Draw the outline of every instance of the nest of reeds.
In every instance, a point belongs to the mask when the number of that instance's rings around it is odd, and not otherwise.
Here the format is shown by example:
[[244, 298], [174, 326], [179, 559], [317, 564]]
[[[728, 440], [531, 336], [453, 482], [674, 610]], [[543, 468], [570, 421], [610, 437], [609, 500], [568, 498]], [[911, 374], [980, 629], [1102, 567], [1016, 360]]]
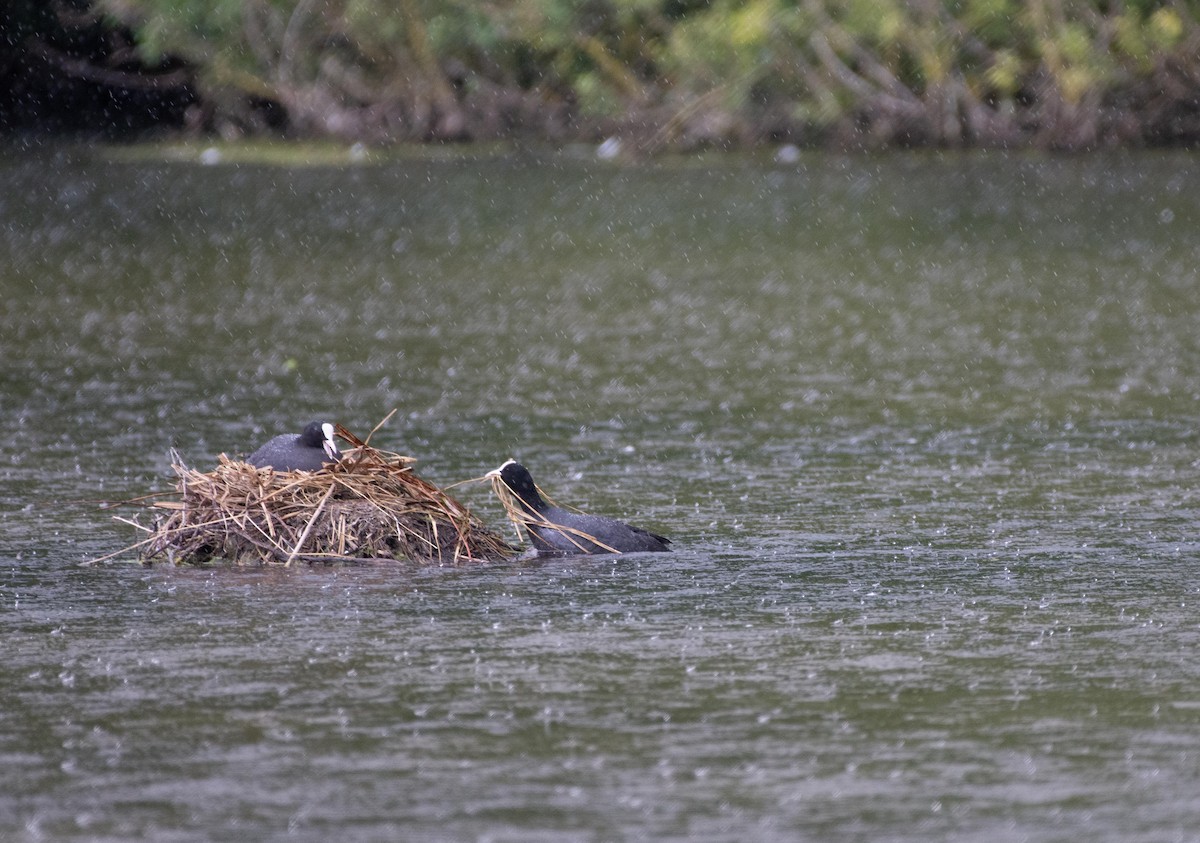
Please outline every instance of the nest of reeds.
[[134, 546], [143, 562], [168, 561], [178, 564], [201, 564], [218, 558], [237, 564], [290, 565], [297, 562], [353, 562], [406, 559], [417, 562], [456, 563], [504, 559], [516, 550], [487, 528], [463, 505], [441, 489], [415, 475], [412, 458], [376, 449], [338, 425], [337, 435], [353, 445], [337, 462], [318, 472], [281, 472], [220, 456], [217, 468], [206, 473], [187, 466], [176, 455], [172, 466], [177, 476], [175, 492], [148, 505], [157, 513], [148, 537]]

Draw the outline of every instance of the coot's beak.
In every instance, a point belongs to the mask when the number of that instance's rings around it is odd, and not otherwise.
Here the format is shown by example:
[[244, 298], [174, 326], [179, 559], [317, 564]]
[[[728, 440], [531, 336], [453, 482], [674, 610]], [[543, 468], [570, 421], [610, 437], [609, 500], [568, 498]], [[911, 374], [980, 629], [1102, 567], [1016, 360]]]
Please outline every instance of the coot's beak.
[[339, 452], [334, 440], [334, 429], [332, 424], [325, 422], [322, 426], [322, 430], [324, 437], [322, 444], [323, 449], [330, 461], [337, 461], [339, 458]]
[[484, 476], [489, 478], [494, 477], [499, 477], [503, 469], [516, 461], [513, 459], [509, 459], [497, 468], [487, 472]]

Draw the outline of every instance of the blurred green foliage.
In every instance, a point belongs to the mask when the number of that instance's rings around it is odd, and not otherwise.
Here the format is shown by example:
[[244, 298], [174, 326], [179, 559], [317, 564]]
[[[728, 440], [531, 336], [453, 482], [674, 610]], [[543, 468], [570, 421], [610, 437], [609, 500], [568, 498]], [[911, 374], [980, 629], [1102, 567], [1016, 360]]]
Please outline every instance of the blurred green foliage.
[[779, 140], [857, 144], [1003, 145], [1024, 144], [1072, 148], [1114, 143], [1180, 142], [1200, 138], [1200, 2], [1196, 0], [624, 0], [164, 0], [96, 0], [106, 13], [137, 30], [145, 53], [182, 55], [198, 66], [214, 126], [237, 126], [237, 103], [266, 99], [284, 107], [292, 132], [376, 141], [492, 137], [524, 132], [545, 136], [627, 135], [644, 149]]

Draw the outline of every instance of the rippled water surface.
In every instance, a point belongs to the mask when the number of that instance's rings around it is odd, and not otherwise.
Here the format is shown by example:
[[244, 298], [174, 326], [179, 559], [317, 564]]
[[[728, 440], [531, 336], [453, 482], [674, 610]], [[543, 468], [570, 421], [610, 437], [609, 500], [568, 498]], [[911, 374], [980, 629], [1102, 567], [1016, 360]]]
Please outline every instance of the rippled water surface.
[[[103, 152], [10, 150], [0, 154], [0, 455], [0, 840], [1058, 840], [1193, 841], [1200, 826], [1200, 506], [1200, 160], [1185, 154], [1082, 158], [1003, 156], [808, 157], [795, 165], [721, 158], [604, 166], [575, 155], [457, 154], [290, 166], [231, 156], [216, 166]], [[202, 466], [323, 415], [365, 434], [394, 407], [399, 411], [374, 442], [418, 457], [422, 476], [446, 486], [519, 456], [555, 498], [671, 535], [675, 553], [457, 567], [369, 566], [260, 571], [79, 564], [133, 542], [136, 531], [82, 500], [127, 498], [170, 485], [169, 449]], [[484, 486], [454, 491], [499, 530], [503, 513]]]

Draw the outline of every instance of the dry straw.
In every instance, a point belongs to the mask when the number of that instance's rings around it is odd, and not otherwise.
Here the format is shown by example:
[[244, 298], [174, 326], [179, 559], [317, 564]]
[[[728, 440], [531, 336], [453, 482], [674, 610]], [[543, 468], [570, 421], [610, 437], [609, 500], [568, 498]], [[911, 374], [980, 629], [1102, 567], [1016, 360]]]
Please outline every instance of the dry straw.
[[[552, 530], [562, 535], [584, 554], [597, 552], [591, 548], [598, 547], [610, 553], [621, 553], [583, 530], [553, 522], [524, 502], [508, 485], [497, 471], [489, 473], [486, 477], [491, 482], [492, 488], [505, 510], [507, 516], [519, 536], [531, 527]], [[560, 506], [548, 496], [535, 484], [538, 493], [550, 506]]]
[[[516, 551], [500, 537], [489, 531], [464, 505], [412, 472], [412, 458], [376, 449], [338, 424], [336, 434], [353, 445], [338, 462], [319, 472], [279, 472], [220, 456], [217, 468], [205, 473], [189, 467], [175, 454], [172, 467], [177, 476], [175, 492], [126, 502], [150, 507], [156, 514], [154, 527], [148, 528], [126, 519], [119, 519], [147, 532], [149, 536], [121, 553], [136, 549], [142, 562], [166, 561], [196, 565], [220, 558], [236, 564], [292, 565], [297, 562], [388, 561], [405, 558], [417, 562], [456, 563], [504, 559]], [[173, 498], [145, 503], [156, 496]]]

